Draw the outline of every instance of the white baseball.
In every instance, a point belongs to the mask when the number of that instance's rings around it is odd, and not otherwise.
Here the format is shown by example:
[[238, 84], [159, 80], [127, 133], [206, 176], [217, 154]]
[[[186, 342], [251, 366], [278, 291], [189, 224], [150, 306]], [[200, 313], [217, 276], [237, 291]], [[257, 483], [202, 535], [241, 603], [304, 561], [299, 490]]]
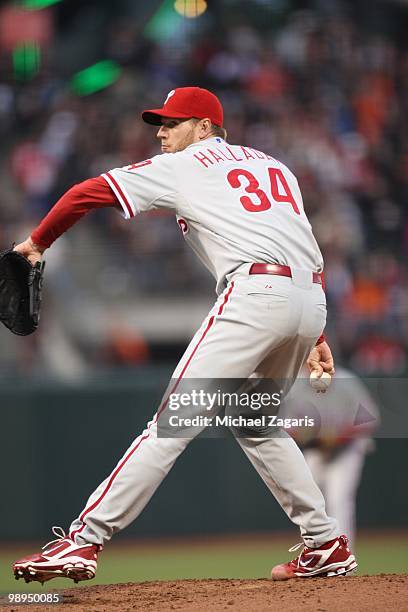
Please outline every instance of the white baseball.
[[313, 389], [320, 392], [324, 392], [329, 388], [331, 381], [331, 375], [325, 371], [319, 378], [316, 372], [317, 371], [313, 370], [310, 375], [310, 383]]

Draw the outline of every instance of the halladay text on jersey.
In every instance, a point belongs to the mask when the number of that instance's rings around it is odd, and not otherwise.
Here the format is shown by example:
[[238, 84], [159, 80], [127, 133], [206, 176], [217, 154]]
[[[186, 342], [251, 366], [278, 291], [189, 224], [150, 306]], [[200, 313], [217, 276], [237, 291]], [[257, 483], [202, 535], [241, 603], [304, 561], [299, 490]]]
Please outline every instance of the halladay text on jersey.
[[213, 147], [199, 150], [198, 152], [193, 154], [193, 157], [206, 168], [218, 163], [228, 161], [242, 161], [264, 159], [270, 159], [276, 161], [272, 156], [252, 148], [241, 146], [236, 147], [235, 151], [227, 145], [220, 147]]

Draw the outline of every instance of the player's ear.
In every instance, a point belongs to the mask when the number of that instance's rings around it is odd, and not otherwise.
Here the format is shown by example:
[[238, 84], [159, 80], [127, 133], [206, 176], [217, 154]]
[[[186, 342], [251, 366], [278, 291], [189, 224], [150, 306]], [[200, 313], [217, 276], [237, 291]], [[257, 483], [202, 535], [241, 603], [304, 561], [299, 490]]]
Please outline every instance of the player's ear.
[[200, 139], [204, 139], [208, 137], [212, 130], [211, 125], [211, 120], [208, 118], [204, 118], [199, 121], [197, 128], [198, 126], [199, 130], [199, 134], [198, 134]]

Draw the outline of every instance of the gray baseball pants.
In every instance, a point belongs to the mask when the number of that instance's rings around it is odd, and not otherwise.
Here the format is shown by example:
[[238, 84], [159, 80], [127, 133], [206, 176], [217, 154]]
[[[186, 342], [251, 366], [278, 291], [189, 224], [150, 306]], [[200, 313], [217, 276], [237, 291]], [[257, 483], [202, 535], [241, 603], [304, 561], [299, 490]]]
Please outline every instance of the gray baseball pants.
[[[311, 272], [295, 270], [292, 278], [268, 275], [234, 275], [193, 338], [173, 374], [169, 389], [186, 380], [205, 377], [203, 384], [212, 379], [248, 378], [255, 372], [266, 378], [287, 381], [285, 392], [289, 390], [301, 367], [325, 326], [326, 316], [326, 299], [321, 285], [313, 283]], [[70, 527], [70, 535], [78, 544], [91, 543], [103, 545], [117, 532], [123, 529], [140, 514], [179, 456], [192, 438], [171, 437], [165, 438], [157, 435], [157, 418], [169, 400], [165, 393], [161, 406], [141, 434], [137, 437], [111, 473], [91, 495], [83, 511]], [[238, 443], [271, 492], [293, 523], [299, 526], [302, 537], [307, 546], [317, 547], [339, 535], [337, 521], [326, 514], [324, 499], [297, 444], [281, 429], [273, 438], [237, 437]]]

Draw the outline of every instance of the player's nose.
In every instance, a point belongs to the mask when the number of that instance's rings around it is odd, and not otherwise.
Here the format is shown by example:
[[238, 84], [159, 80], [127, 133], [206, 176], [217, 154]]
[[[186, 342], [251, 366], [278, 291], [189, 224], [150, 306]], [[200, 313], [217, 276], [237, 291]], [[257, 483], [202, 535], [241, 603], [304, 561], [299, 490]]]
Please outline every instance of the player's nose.
[[156, 135], [158, 139], [159, 138], [164, 138], [165, 136], [165, 130], [163, 125], [161, 125]]

